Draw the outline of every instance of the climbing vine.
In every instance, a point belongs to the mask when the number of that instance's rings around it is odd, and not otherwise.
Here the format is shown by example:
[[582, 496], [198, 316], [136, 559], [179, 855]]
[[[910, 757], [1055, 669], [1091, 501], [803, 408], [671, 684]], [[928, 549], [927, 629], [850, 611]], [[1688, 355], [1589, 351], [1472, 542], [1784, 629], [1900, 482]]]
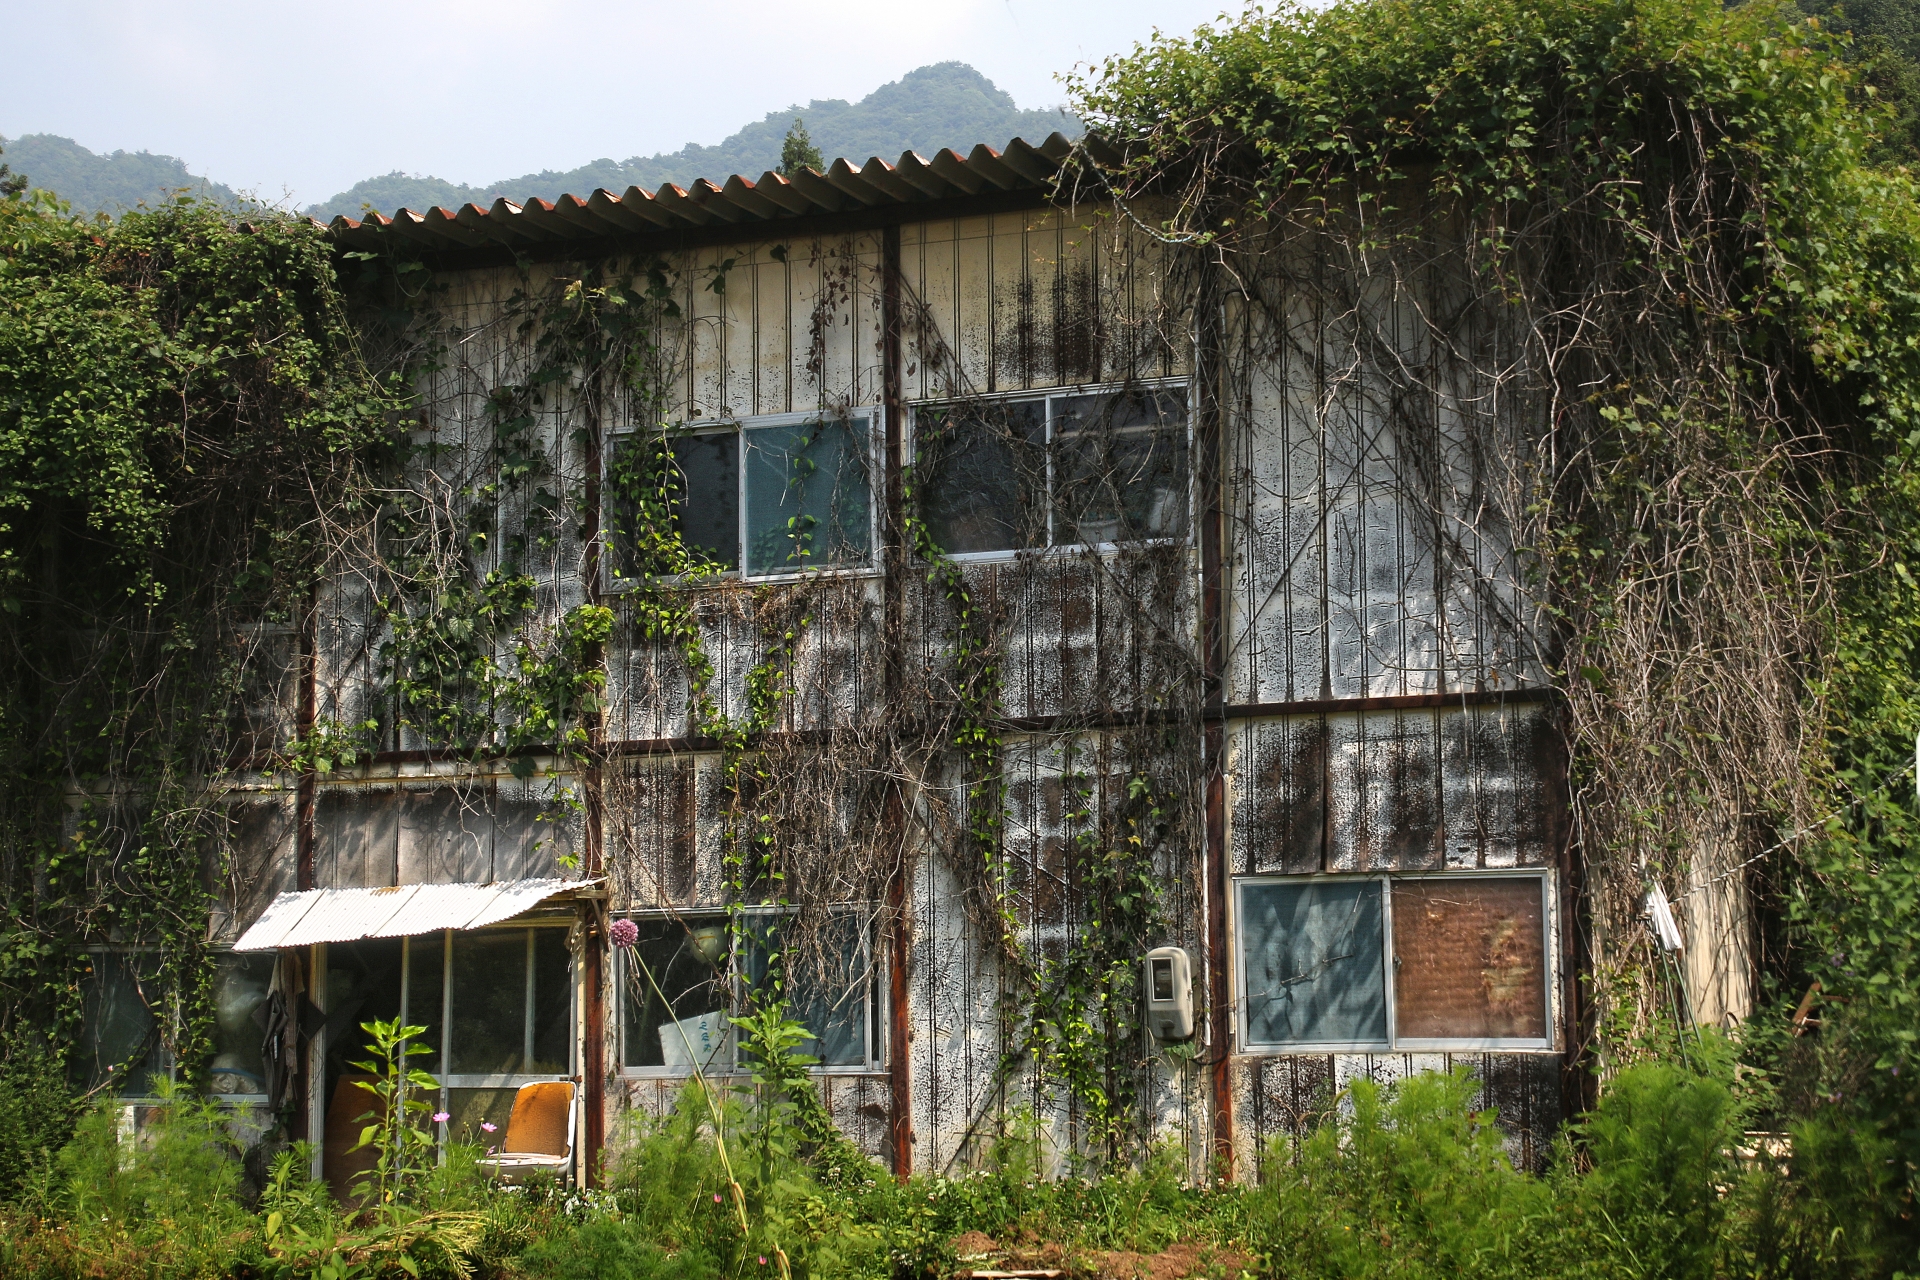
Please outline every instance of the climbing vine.
[[[1670, 1005], [1640, 899], [1661, 885], [1692, 932], [1699, 1016], [1737, 1024], [1762, 1066], [1811, 976], [1842, 995], [1819, 1073], [1845, 1070], [1879, 1123], [1912, 1130], [1913, 1041], [1892, 1031], [1912, 1006], [1912, 964], [1866, 921], [1909, 895], [1915, 854], [1907, 824], [1886, 816], [1911, 794], [1902, 772], [1917, 722], [1911, 617], [1920, 364], [1916, 359], [1916, 194], [1910, 175], [1869, 163], [1879, 117], [1819, 22], [1765, 6], [1642, 0], [1558, 4], [1402, 0], [1265, 13], [1147, 45], [1075, 81], [1076, 106], [1114, 150], [1070, 180], [1088, 195], [1118, 196], [1147, 231], [1190, 257], [1246, 320], [1232, 338], [1266, 357], [1289, 352], [1288, 324], [1306, 306], [1333, 317], [1353, 363], [1327, 373], [1326, 401], [1383, 386], [1381, 451], [1402, 468], [1402, 493], [1430, 496], [1435, 547], [1472, 555], [1448, 528], [1462, 510], [1503, 534], [1538, 616], [1535, 664], [1565, 696], [1563, 726], [1573, 768], [1580, 918], [1592, 939], [1593, 1048], [1609, 1069], [1631, 1055]], [[1511, 444], [1514, 462], [1452, 492], [1467, 462], [1446, 452], [1453, 413]], [[1784, 1010], [1744, 985], [1754, 971], [1783, 988]], [[1788, 929], [1745, 924], [1755, 903]]]
[[64, 1063], [79, 1085], [113, 1089], [156, 1037], [191, 1082], [200, 1079], [211, 1043], [213, 994], [207, 918], [231, 869], [229, 792], [207, 782], [273, 746], [249, 713], [249, 670], [270, 661], [325, 560], [324, 524], [392, 453], [402, 389], [366, 362], [336, 281], [330, 243], [312, 227], [265, 212], [236, 223], [225, 211], [186, 200], [112, 221], [77, 219], [45, 194], [0, 200], [0, 625], [9, 655], [0, 699], [1, 811], [0, 1056], [43, 1044], [69, 1056], [101, 947], [136, 947], [141, 986], [157, 1023], [155, 1037], [93, 1079], [76, 1055]]

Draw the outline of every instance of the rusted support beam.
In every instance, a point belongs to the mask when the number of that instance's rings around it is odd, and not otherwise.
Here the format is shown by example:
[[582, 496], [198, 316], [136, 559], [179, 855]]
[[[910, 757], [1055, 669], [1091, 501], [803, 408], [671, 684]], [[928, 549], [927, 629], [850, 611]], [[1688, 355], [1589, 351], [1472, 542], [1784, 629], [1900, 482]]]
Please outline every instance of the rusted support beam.
[[1202, 699], [1205, 716], [1203, 743], [1207, 996], [1208, 1026], [1207, 1042], [1214, 1163], [1219, 1177], [1233, 1177], [1234, 1126], [1231, 1075], [1233, 1022], [1227, 896], [1231, 886], [1230, 854], [1226, 846], [1225, 723], [1227, 718], [1225, 537], [1224, 402], [1228, 389], [1224, 376], [1225, 301], [1214, 270], [1203, 268], [1195, 315], [1195, 388], [1197, 393], [1196, 478], [1200, 500], [1200, 630]]
[[[885, 435], [884, 641], [888, 698], [897, 707], [904, 681], [905, 585], [910, 566], [904, 491], [905, 464], [901, 286], [901, 242], [899, 225], [890, 223], [883, 232], [882, 327], [883, 396]], [[897, 781], [889, 791], [886, 817], [887, 835], [896, 850], [887, 890], [889, 1016], [888, 1021], [889, 1134], [895, 1176], [904, 1181], [913, 1171], [913, 1140], [909, 1051], [910, 1013], [908, 996], [911, 944], [907, 878], [910, 870], [905, 801]]]
[[[590, 915], [582, 942], [583, 983], [581, 1089], [584, 1116], [581, 1167], [583, 1184], [593, 1188], [601, 1182], [600, 1158], [606, 1143], [606, 1109], [607, 1025], [605, 1004], [607, 907], [601, 902], [586, 903]], [[587, 757], [581, 781], [585, 826], [582, 851], [583, 869], [588, 877], [604, 875], [605, 792], [604, 788], [605, 726], [598, 708], [583, 712]], [[599, 387], [589, 387], [586, 403], [584, 521], [586, 537], [582, 568], [588, 600], [601, 604], [600, 533], [602, 430]], [[586, 656], [588, 666], [599, 667], [605, 663], [601, 645], [594, 645]]]

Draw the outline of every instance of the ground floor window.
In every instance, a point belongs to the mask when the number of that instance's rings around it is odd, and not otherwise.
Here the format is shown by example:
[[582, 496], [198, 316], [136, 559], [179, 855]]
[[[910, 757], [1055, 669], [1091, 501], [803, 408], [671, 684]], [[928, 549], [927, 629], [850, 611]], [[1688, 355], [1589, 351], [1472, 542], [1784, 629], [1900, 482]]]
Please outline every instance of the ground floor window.
[[1497, 874], [1253, 877], [1237, 881], [1236, 922], [1244, 1047], [1251, 1052], [1551, 1048], [1551, 883], [1543, 872]]
[[703, 1071], [732, 1072], [740, 1062], [728, 1015], [765, 984], [775, 968], [783, 969], [789, 1014], [813, 1033], [802, 1050], [819, 1059], [820, 1068], [863, 1070], [877, 1066], [878, 1034], [874, 999], [871, 932], [864, 912], [835, 913], [811, 938], [797, 938], [790, 915], [768, 912], [745, 913], [736, 932], [723, 913], [631, 917], [637, 931], [634, 944], [615, 962], [621, 1013], [621, 1063], [628, 1074], [687, 1075], [697, 1066]]
[[[158, 1081], [171, 1081], [178, 1076], [172, 1046], [176, 1031], [174, 1002], [163, 993], [160, 953], [147, 948], [116, 948], [87, 952], [82, 980], [82, 1029], [76, 1073], [90, 1090], [112, 1087], [125, 1098], [154, 1097]], [[216, 954], [212, 986], [214, 1006], [213, 1046], [206, 1079], [210, 1094], [232, 1101], [264, 1101], [266, 1094], [263, 1048], [266, 1032], [263, 1010], [272, 984], [274, 956], [225, 952]]]
[[161, 993], [160, 957], [157, 951], [120, 949], [87, 952], [81, 983], [82, 1009], [82, 1035], [76, 1070], [89, 1092], [111, 1086], [127, 1096], [152, 1096], [158, 1080], [172, 1080], [175, 1066], [164, 1034], [171, 1012]]
[[357, 1086], [369, 1076], [358, 1063], [371, 1060], [363, 1023], [394, 1018], [427, 1028], [415, 1043], [428, 1052], [413, 1060], [442, 1083], [437, 1110], [448, 1114], [441, 1136], [455, 1141], [498, 1144], [519, 1085], [574, 1075], [574, 978], [566, 921], [549, 924], [329, 944], [324, 948], [326, 1029], [325, 1156], [328, 1180], [343, 1186], [355, 1171], [348, 1151], [359, 1133], [358, 1117], [368, 1109], [368, 1094]]

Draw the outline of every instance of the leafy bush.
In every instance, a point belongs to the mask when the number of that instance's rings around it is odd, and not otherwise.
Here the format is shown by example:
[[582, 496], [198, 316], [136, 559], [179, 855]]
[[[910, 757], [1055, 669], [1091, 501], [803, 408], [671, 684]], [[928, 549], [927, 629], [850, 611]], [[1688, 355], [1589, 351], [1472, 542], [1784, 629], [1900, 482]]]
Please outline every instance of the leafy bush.
[[1491, 1113], [1473, 1109], [1478, 1084], [1469, 1073], [1458, 1071], [1450, 1075], [1419, 1075], [1384, 1089], [1369, 1080], [1356, 1081], [1338, 1108], [1290, 1154], [1276, 1151], [1267, 1183], [1252, 1195], [1246, 1208], [1249, 1240], [1279, 1275], [1308, 1277], [1540, 1275], [1556, 1207], [1553, 1183], [1514, 1171]]
[[0, 1060], [0, 1201], [13, 1197], [33, 1171], [46, 1166], [72, 1135], [75, 1105], [58, 1058], [41, 1047], [18, 1044]]

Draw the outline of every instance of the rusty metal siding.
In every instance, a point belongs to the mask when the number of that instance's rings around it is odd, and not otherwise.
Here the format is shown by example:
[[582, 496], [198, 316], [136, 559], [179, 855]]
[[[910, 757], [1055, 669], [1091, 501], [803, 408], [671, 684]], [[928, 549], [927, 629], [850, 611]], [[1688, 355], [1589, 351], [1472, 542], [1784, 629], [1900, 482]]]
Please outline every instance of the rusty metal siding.
[[1229, 744], [1230, 845], [1237, 874], [1447, 870], [1548, 866], [1555, 859], [1562, 801], [1558, 794], [1557, 739], [1546, 703], [1516, 702], [1472, 707], [1319, 714], [1235, 722]]
[[1167, 339], [1184, 332], [1184, 319], [1160, 286], [1164, 257], [1159, 247], [1104, 208], [1046, 209], [907, 225], [901, 229], [902, 267], [908, 308], [906, 385], [909, 398], [917, 400], [1181, 375], [1188, 367], [1184, 345]]
[[1509, 1157], [1520, 1170], [1544, 1171], [1561, 1122], [1560, 1059], [1549, 1054], [1358, 1054], [1240, 1057], [1232, 1064], [1235, 1112], [1247, 1121], [1236, 1135], [1234, 1159], [1242, 1178], [1262, 1179], [1269, 1161], [1291, 1161], [1296, 1146], [1329, 1111], [1341, 1105], [1341, 1094], [1361, 1078], [1383, 1085], [1419, 1072], [1444, 1072], [1462, 1068], [1473, 1070], [1479, 1082], [1474, 1107], [1495, 1110]]
[[1433, 303], [1406, 284], [1369, 280], [1338, 302], [1303, 268], [1300, 281], [1261, 314], [1239, 307], [1233, 317], [1242, 382], [1233, 405], [1229, 473], [1232, 702], [1255, 703], [1410, 695], [1523, 687], [1545, 683], [1536, 647], [1539, 634], [1508, 533], [1522, 499], [1531, 405], [1453, 368], [1427, 342], [1424, 309]]
[[[1329, 307], [1309, 265], [1272, 321], [1229, 315], [1240, 355], [1225, 374], [1227, 704], [1252, 705], [1509, 690], [1543, 682], [1501, 501], [1529, 411], [1443, 369], [1420, 335], [1419, 298], [1375, 284], [1350, 315]], [[1190, 800], [1201, 796], [1198, 538], [1123, 555], [1053, 554], [965, 563], [977, 616], [992, 620], [1006, 725], [1004, 887], [1027, 955], [1058, 958], [1084, 918], [1068, 859], [1070, 773], [1083, 773], [1102, 814], [1126, 775], [1114, 721], [1149, 711], [1191, 747], [1166, 770]], [[1259, 715], [1226, 721], [1228, 836], [1234, 874], [1551, 866], [1565, 810], [1545, 705], [1520, 703]], [[1187, 374], [1191, 323], [1170, 251], [1104, 209], [1007, 212], [900, 227], [904, 391], [908, 402]], [[777, 239], [761, 238], [656, 256], [680, 311], [661, 333], [661, 366], [675, 372], [664, 405], [609, 403], [601, 431], [871, 404], [882, 398], [882, 233]], [[1005, 1062], [1008, 974], [995, 936], [970, 919], [935, 817], [912, 835], [909, 1069], [915, 1169], [965, 1165], [1019, 1104], [1036, 1106], [1059, 1153], [1084, 1141], [1083, 1116], [1030, 1062]], [[618, 621], [608, 650], [603, 838], [614, 909], [712, 909], [725, 905], [721, 760], [693, 723], [681, 657], [641, 641], [616, 595]], [[320, 786], [314, 849], [322, 887], [537, 876], [586, 844], [576, 817], [552, 832], [536, 817], [574, 777], [522, 781], [451, 764]], [[876, 725], [887, 709], [882, 580], [855, 574], [794, 584], [702, 587], [696, 609], [720, 710], [738, 719], [774, 614], [811, 600], [778, 730]], [[464, 271], [443, 297], [452, 357], [421, 388], [438, 431], [411, 479], [461, 521], [490, 462], [489, 391], [528, 372], [530, 345], [504, 317], [514, 291], [555, 289], [567, 267]], [[393, 734], [372, 588], [348, 566], [319, 593], [320, 716], [351, 724], [377, 718], [388, 751], [429, 745]], [[1441, 1055], [1235, 1058], [1236, 1139], [1246, 1169], [1266, 1138], [1297, 1133], [1315, 1098], [1352, 1077], [1447, 1064]], [[542, 626], [590, 596], [576, 527], [589, 466], [585, 406], [562, 388], [536, 417], [561, 503], [552, 548], [531, 559]], [[950, 691], [956, 620], [922, 566], [910, 566], [901, 591], [906, 686]], [[1144, 1128], [1184, 1143], [1200, 1168], [1212, 1142], [1205, 1073], [1155, 1060], [1142, 1074]], [[1161, 851], [1166, 940], [1204, 958], [1203, 852], [1194, 833]], [[824, 1079], [828, 1108], [865, 1150], [885, 1153], [887, 1080], [864, 1073]], [[1516, 1116], [1552, 1113], [1540, 1058], [1475, 1055]], [[622, 1080], [607, 1101], [655, 1113], [672, 1102], [680, 1081]], [[475, 569], [499, 566], [498, 543], [528, 518], [527, 494], [501, 506]], [[1433, 370], [1417, 395], [1394, 363]]]

